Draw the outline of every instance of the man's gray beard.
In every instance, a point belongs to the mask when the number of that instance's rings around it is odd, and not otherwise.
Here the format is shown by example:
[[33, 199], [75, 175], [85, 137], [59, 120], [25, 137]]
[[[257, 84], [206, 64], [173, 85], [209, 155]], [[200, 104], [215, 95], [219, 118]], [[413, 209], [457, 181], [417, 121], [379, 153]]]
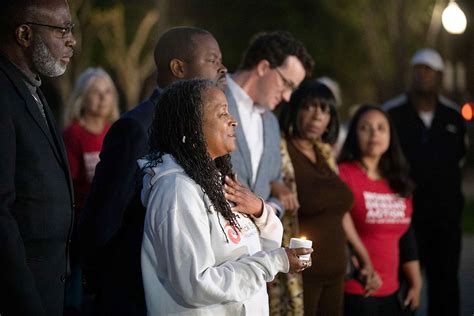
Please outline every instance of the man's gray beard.
[[33, 51], [33, 62], [36, 68], [40, 74], [50, 77], [56, 77], [62, 75], [66, 70], [66, 66], [62, 66], [59, 60], [56, 60], [52, 55], [50, 51], [46, 46], [41, 37], [37, 36], [34, 42]]

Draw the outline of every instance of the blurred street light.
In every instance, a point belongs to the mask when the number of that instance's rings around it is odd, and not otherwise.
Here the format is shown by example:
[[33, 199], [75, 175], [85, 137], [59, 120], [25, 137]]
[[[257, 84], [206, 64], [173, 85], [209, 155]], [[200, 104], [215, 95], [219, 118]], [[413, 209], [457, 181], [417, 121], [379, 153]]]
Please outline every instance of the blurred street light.
[[461, 113], [463, 117], [466, 121], [468, 121], [472, 120], [473, 116], [474, 106], [474, 102], [467, 102], [462, 106], [461, 110]]
[[454, 34], [461, 34], [466, 30], [467, 20], [465, 15], [458, 5], [454, 0], [451, 0], [447, 7], [444, 10], [442, 14], [442, 23], [447, 32]]

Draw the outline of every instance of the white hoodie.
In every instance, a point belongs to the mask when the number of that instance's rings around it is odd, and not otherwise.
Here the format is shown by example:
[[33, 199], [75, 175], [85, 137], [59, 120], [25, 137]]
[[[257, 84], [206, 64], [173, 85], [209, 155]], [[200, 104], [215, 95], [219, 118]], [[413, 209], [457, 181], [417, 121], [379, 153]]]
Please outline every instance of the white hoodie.
[[[199, 186], [189, 177], [170, 155], [165, 155], [162, 162], [152, 169], [147, 167], [143, 181], [142, 202], [147, 208], [141, 254], [141, 264], [148, 315], [268, 315], [268, 298], [265, 283], [271, 281], [278, 272], [289, 272], [289, 263], [285, 252], [281, 245], [283, 229], [280, 221], [271, 209], [266, 206], [261, 218], [254, 218], [255, 224], [245, 215], [237, 213], [241, 231], [235, 232], [227, 221], [216, 211], [208, 212], [208, 205], [213, 210], [210, 201]], [[141, 168], [146, 164], [146, 160], [138, 160]]]

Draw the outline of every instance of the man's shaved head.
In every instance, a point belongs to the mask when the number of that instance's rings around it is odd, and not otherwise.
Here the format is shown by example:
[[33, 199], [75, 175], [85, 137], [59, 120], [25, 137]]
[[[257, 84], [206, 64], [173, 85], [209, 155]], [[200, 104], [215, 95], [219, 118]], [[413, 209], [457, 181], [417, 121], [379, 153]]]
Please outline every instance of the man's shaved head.
[[195, 41], [196, 36], [212, 36], [212, 34], [205, 30], [193, 27], [176, 27], [168, 30], [161, 36], [154, 50], [154, 57], [157, 68], [158, 76], [158, 85], [163, 87], [171, 83], [172, 74], [170, 68], [170, 62], [174, 59], [179, 59], [183, 61], [190, 62], [193, 57], [193, 53], [196, 48], [197, 44]]

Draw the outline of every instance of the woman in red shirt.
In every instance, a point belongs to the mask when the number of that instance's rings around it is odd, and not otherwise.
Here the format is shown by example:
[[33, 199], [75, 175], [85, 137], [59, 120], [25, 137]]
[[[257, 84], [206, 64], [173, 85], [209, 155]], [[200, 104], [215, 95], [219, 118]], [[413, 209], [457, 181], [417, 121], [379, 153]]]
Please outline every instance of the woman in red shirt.
[[[65, 112], [64, 122], [67, 127], [63, 133], [74, 189], [76, 207], [75, 208], [75, 224], [77, 225], [80, 212], [84, 205], [85, 199], [90, 189], [96, 166], [99, 161], [99, 156], [104, 138], [112, 122], [116, 120], [119, 114], [118, 105], [118, 94], [112, 79], [102, 68], [88, 68], [77, 79]], [[74, 232], [71, 253], [71, 264], [72, 272], [67, 284], [68, 293], [65, 300], [65, 315], [72, 315], [80, 311], [82, 302], [82, 277], [79, 265], [77, 250], [75, 249], [76, 241], [76, 235]]]
[[[354, 116], [338, 160], [341, 179], [352, 189], [355, 201], [350, 213], [353, 224], [363, 244], [368, 252], [374, 267], [381, 279], [382, 285], [368, 297], [361, 280], [349, 279], [345, 285], [345, 315], [400, 315], [402, 306], [398, 303], [399, 240], [409, 228], [412, 214], [412, 201], [411, 196], [413, 185], [408, 175], [408, 166], [404, 158], [396, 135], [385, 112], [375, 106], [365, 105], [358, 109]], [[410, 289], [402, 304], [414, 309], [418, 306], [421, 287], [421, 278], [418, 259], [404, 263], [402, 269], [410, 284]]]
[[82, 209], [85, 198], [89, 191], [94, 174], [96, 164], [99, 162], [99, 156], [104, 138], [111, 124], [117, 119], [119, 114], [118, 105], [118, 98], [117, 91], [113, 82], [109, 75], [101, 68], [88, 68], [79, 76], [66, 108], [64, 123], [66, 127], [63, 134], [75, 191], [76, 213]]

